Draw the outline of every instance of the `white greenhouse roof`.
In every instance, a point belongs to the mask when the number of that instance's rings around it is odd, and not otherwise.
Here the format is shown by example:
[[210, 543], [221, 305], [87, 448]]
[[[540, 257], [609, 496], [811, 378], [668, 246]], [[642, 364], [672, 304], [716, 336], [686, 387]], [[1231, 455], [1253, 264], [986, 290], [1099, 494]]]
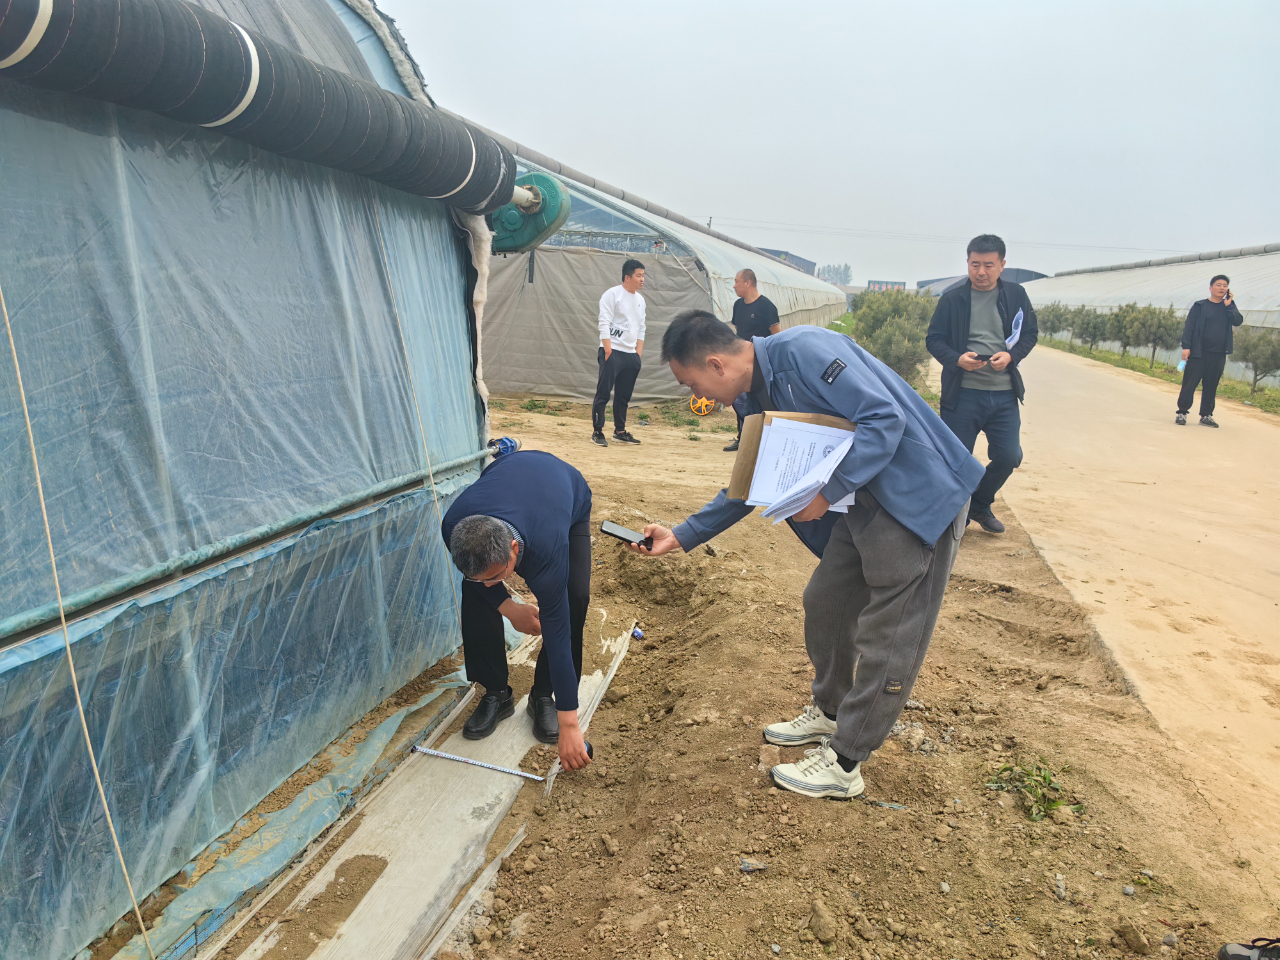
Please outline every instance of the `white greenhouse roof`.
[[1083, 306], [1106, 309], [1133, 302], [1145, 305], [1171, 306], [1184, 315], [1194, 302], [1208, 297], [1210, 280], [1216, 273], [1230, 276], [1232, 293], [1247, 325], [1280, 327], [1280, 246], [1268, 245], [1274, 249], [1267, 252], [1167, 261], [1145, 266], [1125, 266], [1085, 272], [1072, 272], [1029, 282], [1023, 285], [1036, 307], [1056, 302], [1069, 306]]
[[[601, 206], [611, 208], [652, 229], [659, 235], [675, 241], [693, 253], [705, 269], [711, 285], [710, 294], [717, 316], [727, 322], [731, 318], [733, 304], [738, 297], [733, 290], [734, 279], [739, 269], [750, 268], [756, 275], [759, 290], [775, 304], [781, 318], [807, 311], [826, 313], [838, 307], [833, 316], [844, 313], [847, 295], [837, 287], [776, 260], [674, 222], [580, 183], [571, 181], [566, 185], [572, 194], [582, 194]], [[532, 168], [539, 165], [523, 160]]]

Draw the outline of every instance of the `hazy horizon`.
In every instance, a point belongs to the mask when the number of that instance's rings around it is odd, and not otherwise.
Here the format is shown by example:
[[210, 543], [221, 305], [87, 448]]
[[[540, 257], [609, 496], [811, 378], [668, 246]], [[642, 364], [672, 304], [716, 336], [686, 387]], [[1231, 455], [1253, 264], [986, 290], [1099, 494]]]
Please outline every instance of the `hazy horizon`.
[[787, 8], [757, 2], [689, 6], [664, 1], [636, 7], [555, 0], [533, 12], [516, 9], [493, 40], [494, 7], [381, 0], [380, 8], [395, 19], [439, 104], [585, 172], [758, 246], [785, 249], [822, 264], [849, 262], [855, 279], [915, 281], [963, 272], [965, 242], [978, 233], [995, 232], [1007, 240], [1009, 265], [1046, 272], [1280, 241], [1280, 196], [1274, 174], [1276, 59], [1270, 49], [1280, 27], [1280, 4], [1166, 4], [1159, 8], [1083, 3], [1066, 10], [1003, 4], [981, 12], [934, 3], [887, 7], [816, 2]]

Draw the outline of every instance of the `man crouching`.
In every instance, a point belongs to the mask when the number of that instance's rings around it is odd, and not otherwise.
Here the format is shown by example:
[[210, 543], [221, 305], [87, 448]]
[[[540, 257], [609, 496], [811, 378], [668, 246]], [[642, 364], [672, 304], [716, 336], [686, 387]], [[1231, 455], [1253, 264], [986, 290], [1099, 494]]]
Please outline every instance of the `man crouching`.
[[[468, 679], [485, 687], [484, 695], [463, 728], [464, 737], [482, 739], [515, 711], [513, 688], [509, 687], [503, 616], [522, 634], [543, 634], [527, 708], [537, 740], [558, 744], [561, 766], [574, 771], [590, 763], [577, 715], [584, 624], [589, 603], [591, 558], [591, 491], [580, 471], [546, 452], [524, 451], [499, 456], [455, 501], [442, 520], [442, 535], [462, 576], [461, 629]], [[502, 582], [517, 572], [533, 592], [537, 605], [518, 603]]]

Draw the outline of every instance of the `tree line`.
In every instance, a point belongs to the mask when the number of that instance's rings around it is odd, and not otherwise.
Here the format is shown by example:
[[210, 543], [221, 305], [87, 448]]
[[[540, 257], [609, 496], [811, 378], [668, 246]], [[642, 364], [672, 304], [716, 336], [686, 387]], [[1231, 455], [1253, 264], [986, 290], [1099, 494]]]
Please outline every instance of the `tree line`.
[[[902, 290], [866, 291], [853, 298], [851, 314], [833, 326], [846, 333], [911, 384], [920, 386], [929, 356], [924, 342], [937, 298]], [[1091, 354], [1099, 343], [1119, 343], [1122, 357], [1140, 349], [1146, 359], [1149, 348], [1149, 370], [1153, 370], [1158, 350], [1180, 348], [1184, 321], [1173, 307], [1139, 306], [1135, 301], [1106, 312], [1087, 307], [1069, 307], [1055, 302], [1036, 309], [1038, 327], [1042, 336], [1059, 337], [1065, 332], [1070, 347], [1079, 341]], [[1280, 372], [1280, 330], [1245, 325], [1235, 329], [1233, 358], [1250, 368], [1250, 394], [1256, 393], [1263, 379]]]

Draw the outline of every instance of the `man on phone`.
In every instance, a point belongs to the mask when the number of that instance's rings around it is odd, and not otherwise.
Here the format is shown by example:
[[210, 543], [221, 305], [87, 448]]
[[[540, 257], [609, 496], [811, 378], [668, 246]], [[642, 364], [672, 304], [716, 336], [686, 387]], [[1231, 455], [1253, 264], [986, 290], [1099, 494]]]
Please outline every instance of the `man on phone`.
[[[499, 456], [482, 473], [479, 479], [459, 495], [443, 518], [441, 534], [463, 579], [461, 594], [461, 630], [468, 679], [486, 690], [462, 729], [465, 737], [476, 740], [489, 736], [500, 721], [515, 713], [514, 692], [509, 685], [503, 617], [522, 633], [543, 636], [527, 706], [537, 740], [558, 744], [561, 763], [566, 769], [578, 769], [590, 762], [577, 716], [584, 625], [589, 604], [591, 559], [591, 490], [578, 470], [550, 454], [537, 451], [519, 451]], [[531, 590], [538, 605], [518, 603], [503, 584], [514, 573], [519, 574]]]
[[1038, 341], [1036, 315], [1023, 286], [1000, 277], [1005, 264], [1005, 243], [996, 235], [981, 235], [971, 240], [966, 251], [969, 281], [944, 293], [937, 303], [926, 337], [927, 350], [942, 364], [940, 417], [971, 453], [980, 432], [987, 435], [989, 461], [983, 480], [973, 494], [969, 518], [989, 533], [1002, 534], [1006, 528], [991, 510], [995, 496], [1021, 461], [1019, 405], [1026, 394], [1019, 366]]
[[592, 441], [602, 446], [608, 446], [604, 433], [605, 411], [613, 392], [614, 441], [632, 444], [641, 443], [626, 430], [627, 407], [640, 371], [645, 333], [645, 301], [640, 292], [645, 282], [645, 267], [639, 260], [627, 259], [622, 268], [622, 283], [604, 292], [599, 303], [599, 319], [598, 382], [592, 409], [593, 431]]
[[1178, 399], [1175, 423], [1185, 426], [1197, 386], [1202, 384], [1199, 424], [1215, 428], [1219, 426], [1213, 417], [1216, 401], [1216, 391], [1225, 366], [1226, 356], [1233, 352], [1233, 327], [1242, 325], [1243, 319], [1229, 288], [1229, 278], [1225, 275], [1216, 275], [1211, 280], [1210, 297], [1194, 303], [1187, 314], [1181, 343], [1184, 366], [1182, 384]]
[[[740, 339], [749, 341], [756, 337], [767, 337], [778, 333], [781, 329], [777, 308], [770, 300], [759, 292], [755, 272], [749, 269], [742, 269], [735, 275], [734, 290], [739, 299], [734, 303], [731, 321]], [[734, 441], [723, 449], [727, 452], [738, 451], [744, 418], [738, 414], [738, 432]]]
[[[806, 646], [815, 670], [812, 704], [793, 720], [767, 725], [764, 738], [779, 745], [820, 744], [804, 761], [772, 768], [777, 786], [811, 797], [853, 798], [864, 791], [859, 766], [882, 744], [901, 712], [925, 657], [967, 517], [969, 495], [982, 477], [982, 468], [903, 378], [844, 335], [810, 325], [795, 326], [772, 337], [744, 342], [710, 313], [696, 309], [678, 315], [663, 335], [662, 354], [678, 381], [698, 395], [725, 403], [748, 415], [770, 410], [826, 414], [844, 418], [856, 424], [852, 447], [821, 492], [787, 523], [821, 560], [804, 592]], [[652, 523], [643, 529], [653, 546], [631, 545], [631, 551], [652, 556], [697, 547], [751, 513], [753, 508], [721, 491], [714, 500], [673, 530]], [[829, 508], [853, 493], [857, 495], [845, 514]]]

